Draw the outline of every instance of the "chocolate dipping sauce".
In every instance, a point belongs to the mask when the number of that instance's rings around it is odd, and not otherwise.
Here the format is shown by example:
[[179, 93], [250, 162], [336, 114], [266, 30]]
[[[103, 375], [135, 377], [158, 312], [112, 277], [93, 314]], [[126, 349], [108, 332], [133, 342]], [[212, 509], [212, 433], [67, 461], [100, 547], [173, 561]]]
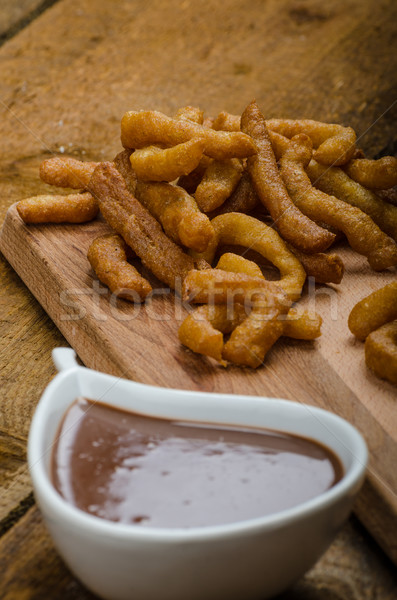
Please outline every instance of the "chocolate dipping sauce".
[[298, 505], [320, 494], [335, 484], [342, 477], [342, 466], [334, 454], [328, 449], [311, 440], [266, 430], [215, 426], [153, 418], [117, 409], [101, 403], [79, 398], [70, 407], [62, 420], [54, 447], [51, 466], [53, 485], [66, 500], [82, 510], [108, 520], [151, 527], [186, 528], [224, 524], [267, 515]]

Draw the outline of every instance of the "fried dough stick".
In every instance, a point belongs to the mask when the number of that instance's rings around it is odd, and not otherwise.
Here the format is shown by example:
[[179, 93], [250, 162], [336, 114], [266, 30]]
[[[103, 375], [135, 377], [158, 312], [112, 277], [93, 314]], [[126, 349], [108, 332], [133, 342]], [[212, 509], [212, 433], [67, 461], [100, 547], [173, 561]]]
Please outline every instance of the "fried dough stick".
[[[213, 358], [222, 364], [226, 364], [221, 355], [224, 345], [223, 334], [229, 334], [246, 319], [247, 315], [246, 307], [241, 304], [230, 306], [219, 304], [217, 305], [203, 305], [197, 308], [185, 318], [179, 329], [178, 334], [180, 342], [194, 352]], [[283, 326], [282, 336], [303, 340], [313, 340], [321, 335], [321, 318], [318, 314], [310, 315], [306, 312], [299, 313], [294, 309], [290, 309], [286, 316]]]
[[143, 301], [152, 290], [152, 288], [148, 281], [141, 276], [134, 266], [128, 263], [127, 258], [127, 254], [128, 248], [123, 239], [117, 234], [108, 234], [99, 237], [94, 240], [89, 247], [87, 257], [99, 280], [110, 288], [112, 292], [117, 294], [117, 296], [133, 302], [136, 301]]
[[222, 358], [222, 353], [224, 344], [223, 335], [229, 333], [246, 318], [247, 314], [245, 308], [242, 304], [236, 304], [229, 306], [220, 304], [218, 305], [204, 305], [197, 308], [184, 319], [178, 331], [178, 335], [180, 342], [194, 352], [213, 358], [222, 364], [226, 364]]
[[254, 189], [248, 172], [244, 171], [237, 186], [229, 198], [216, 210], [212, 212], [210, 216], [213, 218], [219, 214], [223, 214], [231, 212], [235, 212], [248, 213], [256, 207], [260, 201]]
[[124, 150], [115, 157], [114, 163], [126, 182], [127, 188], [149, 211], [162, 225], [167, 235], [173, 240], [199, 252], [204, 251], [214, 236], [214, 231], [207, 216], [200, 211], [193, 197], [180, 187], [165, 183], [150, 183], [138, 182], [129, 160], [129, 150]]
[[174, 289], [178, 288], [188, 272], [196, 266], [194, 260], [172, 241], [168, 238], [157, 221], [128, 190], [125, 181], [113, 163], [106, 162], [100, 164], [95, 170], [90, 182], [90, 190], [99, 200], [101, 212], [108, 223], [125, 241], [141, 259], [143, 264], [159, 279]]
[[[216, 118], [213, 123], [213, 129], [227, 131], [240, 131], [241, 116], [235, 115], [222, 111]], [[287, 148], [288, 144], [288, 138], [268, 128], [268, 133], [271, 143], [273, 151], [277, 161], [279, 159]]]
[[174, 117], [177, 119], [187, 120], [202, 125], [204, 118], [204, 112], [197, 107], [189, 106], [186, 106], [179, 108]]
[[201, 258], [212, 264], [216, 251], [219, 246], [230, 244], [242, 246], [256, 251], [269, 261], [279, 270], [281, 278], [277, 283], [288, 295], [294, 301], [300, 297], [302, 288], [306, 278], [306, 274], [298, 259], [289, 251], [285, 243], [276, 231], [264, 223], [250, 216], [239, 213], [227, 213], [216, 217], [211, 221], [216, 235], [214, 241], [210, 243], [206, 251], [200, 254], [192, 253], [196, 258]]
[[221, 160], [234, 157], [241, 158], [255, 154], [255, 145], [250, 137], [240, 132], [228, 132], [216, 131], [185, 119], [173, 119], [157, 111], [130, 111], [123, 116], [121, 124], [121, 140], [124, 147], [129, 148], [142, 148], [149, 145], [160, 144], [167, 146], [173, 146], [187, 141], [193, 138], [199, 138], [205, 140], [205, 154], [213, 158]]
[[380, 327], [368, 335], [365, 342], [365, 357], [366, 365], [379, 377], [387, 380], [391, 383], [397, 385], [397, 319]]
[[[222, 334], [229, 334], [246, 319], [250, 311], [249, 307], [240, 304], [225, 305], [200, 306], [183, 321], [178, 333], [180, 342], [195, 352], [209, 356], [223, 364], [222, 354], [224, 342]], [[298, 313], [295, 309], [290, 309], [284, 320], [282, 335], [298, 339], [312, 340], [321, 335], [321, 318], [318, 314], [310, 315], [306, 312]], [[249, 276], [263, 278], [263, 274], [257, 264], [233, 253], [227, 253], [222, 255], [216, 268], [232, 271], [236, 273], [244, 273]], [[262, 321], [262, 326], [267, 327], [266, 322]]]
[[271, 119], [266, 121], [267, 128], [289, 138], [301, 134], [305, 134], [309, 136], [315, 149], [314, 156], [315, 160], [323, 164], [337, 166], [345, 164], [351, 159], [355, 151], [356, 134], [351, 127], [347, 127], [337, 124], [332, 124], [306, 119], [301, 120], [281, 119]]
[[97, 162], [85, 162], [69, 157], [53, 157], [43, 161], [40, 166], [40, 177], [45, 183], [59, 187], [67, 187], [75, 189], [83, 189], [87, 188], [92, 174], [99, 163]]
[[186, 142], [176, 145], [170, 148], [163, 149], [156, 146], [149, 146], [137, 150], [131, 154], [130, 159], [131, 165], [138, 178], [144, 181], [164, 181], [168, 182], [176, 180], [180, 176], [187, 175], [197, 167], [203, 155], [205, 144], [204, 140], [200, 139], [191, 139]]
[[243, 131], [252, 136], [256, 144], [257, 154], [247, 159], [247, 168], [252, 180], [255, 189], [261, 201], [269, 211], [283, 238], [304, 252], [311, 253], [323, 251], [331, 245], [335, 238], [332, 233], [320, 227], [301, 212], [292, 201], [283, 182], [279, 173], [264, 119], [258, 107], [254, 101], [245, 110], [241, 119], [241, 126]]
[[397, 185], [397, 157], [389, 156], [385, 156], [377, 160], [361, 158], [353, 159], [348, 162], [343, 168], [347, 175], [365, 188], [382, 190], [391, 188]]
[[98, 200], [90, 194], [92, 193], [87, 193], [63, 195], [42, 195], [29, 198], [22, 200], [17, 203], [17, 210], [20, 216], [25, 223], [37, 224], [42, 223], [83, 223], [93, 220], [97, 215], [99, 208]]
[[[254, 298], [252, 312], [232, 332], [230, 337], [224, 346], [222, 354], [223, 358], [237, 364], [256, 368], [263, 363], [264, 357], [273, 345], [286, 330], [285, 324], [290, 313], [289, 308], [292, 300], [275, 293], [270, 299], [265, 295]], [[228, 252], [220, 258], [217, 268], [227, 269], [235, 273], [243, 273], [254, 278], [265, 279], [258, 265], [239, 256]], [[291, 319], [297, 315], [291, 314]]]
[[186, 276], [183, 283], [183, 300], [188, 302], [217, 304], [240, 303], [249, 305], [256, 302], [257, 297], [267, 296], [269, 305], [274, 305], [272, 298], [279, 298], [281, 303], [282, 299], [289, 309], [290, 302], [280, 286], [276, 282], [268, 281], [263, 278], [249, 276], [244, 273], [235, 273], [216, 268], [202, 270], [192, 269]]
[[136, 188], [137, 182], [137, 178], [135, 173], [132, 169], [130, 161], [131, 150], [125, 149], [117, 154], [113, 161], [117, 169], [120, 173], [125, 181], [128, 191], [133, 195], [135, 195]]
[[300, 209], [307, 214], [310, 218], [325, 222], [343, 231], [347, 237], [350, 245], [354, 250], [367, 257], [370, 266], [375, 270], [382, 270], [397, 264], [397, 245], [377, 227], [370, 217], [359, 209], [348, 204], [313, 187], [305, 169], [311, 157], [311, 139], [303, 133], [291, 140], [289, 149], [280, 160], [281, 174], [291, 196]]
[[350, 313], [348, 321], [348, 326], [351, 332], [359, 339], [364, 341], [370, 333], [390, 321], [397, 319], [397, 280], [375, 291], [357, 303], [353, 308]]
[[188, 194], [183, 188], [167, 183], [146, 183], [138, 181], [136, 187], [136, 197], [162, 225], [166, 234], [174, 241], [198, 252], [204, 252], [215, 236], [215, 232], [208, 217], [200, 211], [193, 197]]
[[357, 182], [352, 180], [344, 170], [335, 167], [327, 168], [314, 161], [310, 161], [307, 167], [307, 172], [314, 186], [326, 193], [335, 196], [345, 202], [360, 209], [371, 217], [378, 227], [397, 242], [397, 207], [380, 199], [374, 192], [365, 188]]
[[311, 254], [311, 255], [303, 253], [289, 244], [288, 247], [301, 263], [306, 273], [307, 277], [313, 277], [317, 283], [321, 283], [325, 284], [330, 283], [339, 284], [343, 277], [345, 269], [344, 264], [339, 255], [335, 254], [327, 254], [323, 253]]
[[202, 178], [195, 191], [195, 199], [198, 205], [203, 212], [209, 212], [221, 206], [225, 201], [234, 191], [241, 178], [243, 170], [242, 161], [236, 158], [222, 160], [213, 160], [206, 169]]

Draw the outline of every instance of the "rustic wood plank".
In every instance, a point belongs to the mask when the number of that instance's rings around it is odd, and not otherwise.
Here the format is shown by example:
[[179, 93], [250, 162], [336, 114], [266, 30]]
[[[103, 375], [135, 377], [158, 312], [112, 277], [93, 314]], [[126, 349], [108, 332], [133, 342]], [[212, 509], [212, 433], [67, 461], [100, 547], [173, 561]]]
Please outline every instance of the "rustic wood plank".
[[[343, 247], [339, 250], [346, 266], [346, 273], [340, 288], [321, 286], [305, 297], [301, 303], [323, 315], [323, 336], [318, 341], [308, 344], [297, 341], [281, 340], [267, 357], [265, 366], [255, 371], [231, 366], [226, 369], [183, 348], [178, 342], [177, 327], [186, 314], [186, 309], [168, 288], [153, 280], [154, 298], [141, 306], [109, 298], [108, 290], [97, 283], [86, 257], [89, 242], [109, 228], [102, 220], [79, 226], [65, 225], [25, 226], [13, 205], [9, 210], [0, 237], [0, 249], [88, 367], [151, 384], [182, 389], [204, 389], [212, 392], [241, 393], [282, 397], [326, 408], [346, 418], [361, 430], [369, 446], [371, 456], [369, 479], [386, 498], [390, 510], [386, 513], [379, 503], [372, 504], [360, 513], [363, 520], [392, 558], [397, 561], [396, 547], [393, 533], [397, 523], [397, 474], [394, 467], [397, 450], [397, 415], [394, 409], [395, 387], [373, 376], [363, 365], [363, 345], [353, 342], [347, 328], [347, 317], [352, 306], [373, 286], [380, 287], [395, 278], [395, 269], [378, 275], [371, 271], [364, 258]], [[10, 419], [8, 431], [12, 433], [13, 423]]]
[[[384, 558], [356, 521], [351, 520], [340, 533], [333, 544], [312, 570], [307, 573], [293, 588], [281, 596], [279, 600], [393, 600], [397, 582], [397, 577], [388, 568], [384, 562]], [[35, 600], [41, 598], [55, 598], [59, 600], [89, 600], [97, 598], [90, 593], [71, 575], [54, 548], [36, 507], [32, 507], [14, 528], [7, 533], [0, 541], [0, 572], [4, 574], [1, 591], [3, 600], [12, 600], [16, 598], [26, 600]], [[24, 552], [19, 551], [23, 545]]]
[[43, 4], [43, 0], [18, 0], [18, 3], [13, 0], [2, 0], [0, 7], [0, 39], [6, 36], [7, 32], [26, 19]]

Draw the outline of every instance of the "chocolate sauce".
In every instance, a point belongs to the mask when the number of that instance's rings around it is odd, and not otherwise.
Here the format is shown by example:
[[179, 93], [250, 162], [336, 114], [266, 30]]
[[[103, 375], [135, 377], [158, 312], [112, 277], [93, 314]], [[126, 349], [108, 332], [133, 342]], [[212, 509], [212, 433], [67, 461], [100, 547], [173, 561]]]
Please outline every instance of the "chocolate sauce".
[[53, 450], [51, 469], [54, 486], [67, 501], [86, 512], [108, 520], [150, 527], [196, 527], [230, 523], [271, 514], [297, 505], [322, 493], [336, 483], [342, 477], [342, 467], [335, 455], [328, 449], [311, 440], [262, 429], [256, 429], [215, 426], [147, 417], [79, 397], [70, 407], [62, 420]]

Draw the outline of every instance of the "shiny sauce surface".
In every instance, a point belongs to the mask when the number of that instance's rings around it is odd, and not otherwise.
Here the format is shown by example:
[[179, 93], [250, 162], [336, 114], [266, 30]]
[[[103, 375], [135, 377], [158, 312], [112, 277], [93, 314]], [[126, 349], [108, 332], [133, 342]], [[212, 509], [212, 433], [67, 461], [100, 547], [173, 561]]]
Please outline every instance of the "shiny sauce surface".
[[61, 423], [54, 446], [51, 463], [51, 475], [54, 486], [65, 499], [80, 509], [98, 517], [118, 522], [149, 527], [187, 528], [231, 523], [274, 513], [296, 506], [320, 494], [335, 484], [343, 475], [341, 463], [330, 450], [311, 440], [268, 430], [180, 422], [148, 417], [82, 398], [78, 398], [67, 411]]

